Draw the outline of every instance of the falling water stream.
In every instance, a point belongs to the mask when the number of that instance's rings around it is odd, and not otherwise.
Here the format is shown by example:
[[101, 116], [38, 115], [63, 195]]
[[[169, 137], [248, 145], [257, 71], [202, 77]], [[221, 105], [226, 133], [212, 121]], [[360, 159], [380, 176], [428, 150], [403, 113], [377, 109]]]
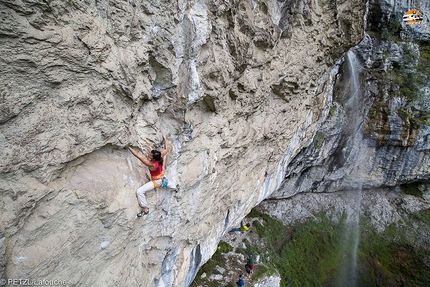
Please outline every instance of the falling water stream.
[[362, 104], [360, 101], [360, 87], [359, 74], [361, 68], [354, 52], [349, 50], [346, 59], [346, 64], [348, 68], [350, 84], [349, 90], [350, 96], [347, 105], [347, 114], [349, 123], [348, 132], [350, 139], [347, 148], [351, 150], [346, 164], [353, 166], [351, 176], [355, 178], [358, 183], [354, 190], [350, 190], [349, 203], [345, 208], [346, 217], [345, 222], [346, 226], [343, 244], [343, 256], [339, 272], [338, 282], [337, 286], [344, 286], [353, 287], [357, 285], [359, 273], [357, 269], [357, 250], [359, 242], [360, 230], [360, 215], [362, 196], [362, 177], [360, 171], [361, 162], [359, 162], [362, 142], [362, 133], [361, 131], [362, 117], [360, 112]]

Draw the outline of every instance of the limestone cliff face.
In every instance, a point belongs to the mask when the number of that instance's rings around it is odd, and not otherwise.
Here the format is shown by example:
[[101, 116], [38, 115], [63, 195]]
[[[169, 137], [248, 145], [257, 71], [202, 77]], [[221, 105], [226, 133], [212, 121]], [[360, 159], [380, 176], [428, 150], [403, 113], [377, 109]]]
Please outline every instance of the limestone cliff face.
[[[333, 99], [329, 115], [316, 133], [311, 143], [298, 154], [289, 165], [281, 188], [271, 195], [275, 198], [286, 198], [301, 192], [330, 192], [360, 188], [367, 189], [393, 187], [402, 184], [428, 182], [430, 177], [430, 128], [427, 120], [430, 113], [430, 82], [428, 70], [420, 68], [428, 65], [428, 57], [420, 54], [419, 45], [410, 41], [412, 39], [419, 40], [428, 37], [428, 23], [411, 26], [401, 23], [402, 11], [407, 10], [407, 6], [395, 5], [387, 1], [380, 3], [376, 1], [370, 3], [369, 17], [373, 17], [368, 23], [369, 33], [378, 37], [366, 35], [361, 43], [352, 49], [338, 64], [339, 70], [334, 88]], [[399, 38], [396, 42], [384, 39], [384, 31], [395, 21], [402, 25], [397, 30], [385, 31]], [[422, 13], [429, 15], [429, 7], [421, 9]]]
[[[301, 0], [269, 1], [128, 1], [0, 1], [1, 68], [0, 161], [1, 218], [0, 237], [1, 278], [61, 279], [75, 286], [188, 286], [198, 269], [215, 251], [219, 238], [253, 207], [274, 192], [280, 185], [290, 161], [310, 142], [316, 129], [328, 115], [333, 81], [337, 72], [333, 65], [350, 48], [363, 39], [365, 3], [360, 1], [305, 1]], [[162, 131], [167, 137], [171, 148], [166, 161], [167, 175], [182, 186], [178, 195], [161, 188], [148, 194], [151, 212], [148, 216], [136, 220], [135, 215], [139, 210], [134, 191], [147, 180], [146, 169], [123, 148], [127, 145], [139, 147], [145, 153], [160, 146]]]
[[[403, 38], [419, 40], [430, 40], [430, 27], [429, 23], [430, 19], [428, 1], [422, 0], [411, 1], [403, 0], [399, 1], [393, 0], [372, 0], [368, 1], [369, 13], [367, 17], [367, 24], [366, 22], [367, 29], [378, 28], [381, 32], [385, 32], [382, 30], [390, 29], [390, 24], [393, 24], [398, 21], [402, 26], [402, 31], [401, 33]], [[416, 25], [410, 25], [403, 23], [402, 18], [405, 12], [411, 9], [415, 9], [421, 12], [423, 19], [421, 23]]]

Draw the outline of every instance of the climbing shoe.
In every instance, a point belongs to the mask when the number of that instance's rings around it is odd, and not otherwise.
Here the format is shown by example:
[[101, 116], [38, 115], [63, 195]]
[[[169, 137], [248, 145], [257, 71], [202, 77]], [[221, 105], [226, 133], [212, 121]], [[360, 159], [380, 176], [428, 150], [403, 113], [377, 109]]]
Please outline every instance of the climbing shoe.
[[149, 212], [149, 208], [148, 211], [145, 212], [144, 210], [140, 210], [142, 211], [138, 213], [137, 216], [138, 217], [142, 217], [143, 215], [147, 215]]

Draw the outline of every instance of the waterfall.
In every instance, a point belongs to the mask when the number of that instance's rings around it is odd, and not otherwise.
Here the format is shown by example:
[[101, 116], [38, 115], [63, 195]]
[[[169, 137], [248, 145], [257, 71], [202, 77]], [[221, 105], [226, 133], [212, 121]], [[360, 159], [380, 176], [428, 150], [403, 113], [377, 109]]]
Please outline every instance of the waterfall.
[[360, 234], [360, 214], [362, 198], [362, 176], [360, 170], [360, 156], [363, 141], [361, 127], [363, 121], [362, 114], [362, 107], [359, 75], [361, 68], [354, 52], [351, 50], [347, 53], [346, 64], [348, 68], [350, 83], [349, 91], [350, 95], [349, 100], [346, 107], [348, 119], [348, 127], [346, 132], [349, 136], [349, 141], [347, 148], [351, 151], [346, 163], [354, 166], [350, 175], [358, 179], [358, 184], [355, 189], [350, 191], [350, 200], [345, 211], [346, 216], [345, 220], [346, 230], [343, 245], [343, 257], [341, 262], [340, 273], [337, 286], [344, 286], [353, 287], [357, 285], [359, 277], [357, 266], [357, 252]]

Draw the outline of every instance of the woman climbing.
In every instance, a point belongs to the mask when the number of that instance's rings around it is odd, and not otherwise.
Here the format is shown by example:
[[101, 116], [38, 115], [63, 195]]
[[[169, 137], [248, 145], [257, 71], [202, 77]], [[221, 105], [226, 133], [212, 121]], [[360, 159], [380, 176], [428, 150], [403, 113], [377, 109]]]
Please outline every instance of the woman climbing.
[[149, 213], [149, 210], [145, 195], [145, 193], [154, 189], [160, 186], [167, 187], [173, 189], [177, 192], [179, 187], [168, 181], [166, 177], [164, 177], [163, 164], [164, 157], [168, 151], [168, 146], [167, 141], [165, 136], [163, 135], [164, 144], [164, 148], [161, 152], [156, 150], [152, 150], [148, 155], [148, 159], [134, 150], [134, 149], [128, 146], [127, 147], [134, 156], [136, 157], [144, 164], [148, 167], [151, 175], [151, 180], [139, 188], [136, 192], [137, 199], [139, 204], [142, 209], [140, 213], [137, 214], [138, 218]]

